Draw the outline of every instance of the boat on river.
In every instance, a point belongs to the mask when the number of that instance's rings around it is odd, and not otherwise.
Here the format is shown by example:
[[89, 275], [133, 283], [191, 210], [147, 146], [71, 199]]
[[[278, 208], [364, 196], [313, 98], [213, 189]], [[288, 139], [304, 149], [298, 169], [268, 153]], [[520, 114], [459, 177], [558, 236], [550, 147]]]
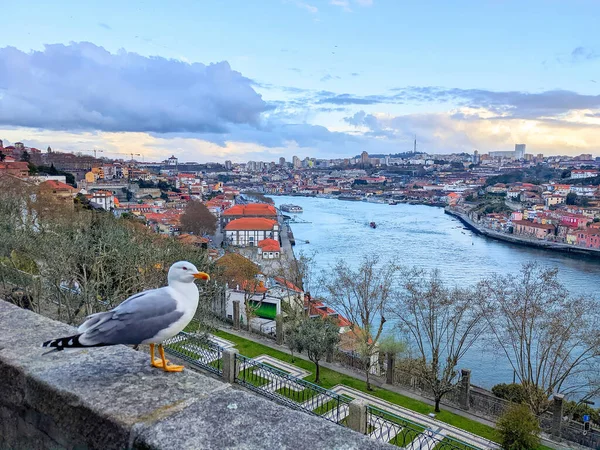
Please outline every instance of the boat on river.
[[295, 213], [301, 213], [303, 212], [303, 208], [297, 205], [291, 204], [282, 204], [280, 207], [281, 210], [286, 212]]
[[376, 223], [372, 221], [373, 222], [370, 222], [369, 226], [374, 229], [377, 227]]

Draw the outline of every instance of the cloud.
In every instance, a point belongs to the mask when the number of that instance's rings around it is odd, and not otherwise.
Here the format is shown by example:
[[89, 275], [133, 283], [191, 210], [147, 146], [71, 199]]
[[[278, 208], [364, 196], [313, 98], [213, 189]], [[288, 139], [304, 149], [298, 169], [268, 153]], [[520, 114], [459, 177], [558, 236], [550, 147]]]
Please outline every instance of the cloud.
[[571, 58], [572, 62], [578, 62], [600, 58], [600, 53], [590, 49], [580, 46], [574, 49], [571, 53]]
[[60, 130], [65, 129], [167, 132], [182, 131], [205, 132], [226, 132], [231, 124], [257, 125], [261, 115], [270, 108], [252, 87], [251, 81], [232, 69], [226, 61], [208, 65], [198, 63], [191, 64], [176, 60], [159, 57], [147, 57], [121, 50], [116, 54], [110, 53], [103, 48], [90, 43], [79, 43], [46, 45], [44, 50], [27, 53], [11, 47], [0, 48], [0, 124]]
[[348, 12], [352, 12], [351, 5], [352, 4], [362, 7], [367, 7], [372, 6], [374, 0], [330, 0], [330, 4], [334, 6], [341, 7], [344, 11]]
[[506, 117], [534, 118], [546, 115], [552, 115], [564, 113], [573, 110], [591, 109], [600, 107], [600, 95], [587, 95], [565, 90], [554, 90], [535, 93], [516, 91], [506, 91], [502, 92], [476, 89], [469, 89], [430, 87], [409, 87], [392, 89], [395, 95], [382, 97], [391, 101], [418, 102], [445, 102], [460, 106], [475, 108], [484, 108]]
[[105, 23], [98, 23], [98, 26], [107, 30], [112, 30], [112, 27]]
[[320, 79], [321, 82], [325, 82], [336, 79], [337, 80], [341, 79], [341, 77], [329, 74], [327, 74], [321, 78]]
[[300, 0], [284, 0], [285, 3], [291, 3], [298, 7], [299, 8], [309, 12], [309, 13], [313, 14], [317, 14], [318, 12], [318, 8], [313, 5], [304, 2]]
[[493, 112], [483, 109], [460, 108], [449, 112], [396, 115], [375, 113], [370, 115], [364, 111], [360, 111], [351, 116], [344, 118], [345, 122], [357, 128], [365, 137], [384, 138], [392, 142], [407, 142], [416, 134], [423, 150], [432, 153], [469, 152], [475, 149], [486, 150], [509, 149], [517, 142], [526, 142], [530, 151], [537, 153], [568, 154], [575, 154], [594, 151], [600, 138], [600, 118], [583, 113], [570, 113], [561, 119], [539, 119], [499, 118]]
[[350, 4], [349, 0], [330, 0], [330, 3], [331, 5], [340, 7], [344, 9], [344, 11], [351, 12]]
[[[356, 96], [346, 93], [344, 94], [336, 94], [324, 96], [322, 98], [318, 99], [316, 103], [321, 104], [353, 105], [369, 105], [381, 103], [394, 103], [392, 96], [379, 95], [361, 96]], [[333, 93], [325, 93], [329, 95]]]
[[359, 73], [355, 72], [352, 72], [350, 75], [354, 77], [359, 76]]

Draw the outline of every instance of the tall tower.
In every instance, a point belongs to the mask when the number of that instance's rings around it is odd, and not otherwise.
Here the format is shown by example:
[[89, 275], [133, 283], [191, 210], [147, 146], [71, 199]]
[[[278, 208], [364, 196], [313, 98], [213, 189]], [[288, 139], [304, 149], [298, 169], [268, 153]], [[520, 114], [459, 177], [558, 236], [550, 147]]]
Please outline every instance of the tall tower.
[[417, 139], [415, 134], [414, 142], [414, 146], [413, 153], [416, 154], [417, 152]]
[[364, 151], [361, 154], [361, 163], [364, 164], [368, 164], [369, 162], [369, 157], [368, 152]]
[[515, 159], [524, 159], [526, 150], [526, 144], [515, 144]]

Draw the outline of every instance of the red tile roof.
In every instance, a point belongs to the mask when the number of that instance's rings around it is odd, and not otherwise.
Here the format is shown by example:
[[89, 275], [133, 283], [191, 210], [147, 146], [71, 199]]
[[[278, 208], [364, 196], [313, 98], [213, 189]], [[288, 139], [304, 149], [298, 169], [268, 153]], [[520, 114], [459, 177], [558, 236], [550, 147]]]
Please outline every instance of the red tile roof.
[[229, 231], [234, 230], [272, 230], [277, 225], [277, 221], [269, 219], [261, 218], [242, 218], [233, 220], [225, 226], [225, 230]]
[[257, 245], [261, 248], [263, 252], [279, 252], [281, 249], [279, 242], [273, 239], [268, 238], [263, 240], [259, 241]]
[[55, 180], [49, 180], [40, 184], [40, 187], [56, 190], [64, 190], [75, 191], [76, 189], [69, 185]]
[[531, 222], [527, 220], [516, 220], [512, 222], [515, 225], [519, 225], [528, 226], [536, 228], [545, 229], [549, 230], [555, 228], [554, 225], [547, 224], [543, 224]]
[[271, 205], [260, 203], [252, 203], [245, 205], [235, 205], [225, 211], [224, 211], [223, 215], [253, 215], [276, 216], [277, 214], [276, 209]]
[[274, 280], [279, 284], [284, 285], [287, 289], [292, 290], [299, 293], [303, 292], [303, 291], [292, 283], [280, 277], [275, 277]]

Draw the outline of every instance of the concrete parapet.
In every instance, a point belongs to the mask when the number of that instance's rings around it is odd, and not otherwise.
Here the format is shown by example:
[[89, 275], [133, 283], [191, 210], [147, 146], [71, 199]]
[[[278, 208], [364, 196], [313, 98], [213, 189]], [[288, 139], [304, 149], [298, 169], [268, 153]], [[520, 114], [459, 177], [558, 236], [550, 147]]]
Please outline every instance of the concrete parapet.
[[48, 319], [0, 300], [0, 440], [0, 449], [22, 450], [53, 449], [142, 449], [147, 450], [244, 448], [249, 449], [299, 449], [298, 437], [302, 436], [302, 448], [321, 449], [382, 449], [390, 447], [330, 422], [277, 404], [213, 378], [188, 370], [181, 373], [168, 373], [150, 367], [148, 355], [123, 346], [68, 350], [42, 355], [41, 343], [49, 339], [74, 334], [75, 328]]

